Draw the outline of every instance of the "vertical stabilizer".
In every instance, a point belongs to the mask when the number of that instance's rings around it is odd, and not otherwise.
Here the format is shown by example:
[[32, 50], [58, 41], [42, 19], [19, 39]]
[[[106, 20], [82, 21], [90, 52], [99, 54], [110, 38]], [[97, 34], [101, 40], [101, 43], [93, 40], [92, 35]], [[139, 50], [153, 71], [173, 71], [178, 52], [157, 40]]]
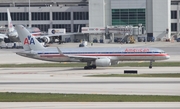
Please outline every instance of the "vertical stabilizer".
[[11, 16], [9, 10], [10, 9], [7, 9], [8, 21], [8, 28], [9, 32], [13, 32], [14, 31], [14, 27], [12, 23]]
[[16, 25], [15, 28], [17, 30], [21, 43], [22, 41], [23, 46], [26, 51], [29, 50], [41, 50], [46, 48], [44, 47], [43, 46], [43, 45], [39, 43], [37, 39], [35, 37], [31, 36], [30, 32], [22, 25]]

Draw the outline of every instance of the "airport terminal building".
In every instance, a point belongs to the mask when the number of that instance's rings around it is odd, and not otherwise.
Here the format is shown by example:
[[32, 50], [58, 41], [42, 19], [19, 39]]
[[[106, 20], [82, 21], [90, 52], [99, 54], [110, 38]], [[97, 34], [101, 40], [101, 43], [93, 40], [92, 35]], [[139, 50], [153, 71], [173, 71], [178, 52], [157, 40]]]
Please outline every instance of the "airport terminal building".
[[68, 32], [73, 32], [77, 31], [78, 25], [85, 26], [89, 23], [88, 18], [89, 20], [88, 7], [88, 3], [87, 1], [77, 0], [0, 0], [0, 25], [7, 25], [7, 15], [6, 17], [7, 12], [7, 8], [9, 8], [14, 26], [16, 24], [24, 24], [25, 26], [38, 27], [43, 31], [47, 31], [49, 27], [50, 28], [66, 28], [67, 33]]
[[7, 25], [7, 8], [9, 8], [14, 25], [19, 24], [24, 24], [25, 26], [38, 27], [43, 31], [47, 31], [50, 28], [66, 28], [66, 32], [77, 32], [79, 24], [82, 27], [102, 27], [120, 25], [130, 25], [137, 26], [141, 23], [143, 27], [145, 27], [147, 37], [156, 37], [156, 39], [165, 37], [170, 38], [179, 34], [180, 28], [180, 0], [0, 0], [0, 26]]

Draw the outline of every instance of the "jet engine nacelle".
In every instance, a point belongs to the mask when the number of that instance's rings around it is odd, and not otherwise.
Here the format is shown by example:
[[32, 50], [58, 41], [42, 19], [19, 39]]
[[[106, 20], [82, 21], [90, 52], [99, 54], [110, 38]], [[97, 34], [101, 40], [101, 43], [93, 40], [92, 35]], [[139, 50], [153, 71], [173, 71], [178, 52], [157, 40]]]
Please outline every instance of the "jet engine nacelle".
[[96, 59], [95, 63], [96, 65], [97, 66], [102, 67], [106, 67], [111, 65], [111, 60], [107, 58], [102, 58], [104, 59]]
[[49, 43], [50, 42], [50, 38], [46, 36], [43, 36], [42, 38], [45, 43]]

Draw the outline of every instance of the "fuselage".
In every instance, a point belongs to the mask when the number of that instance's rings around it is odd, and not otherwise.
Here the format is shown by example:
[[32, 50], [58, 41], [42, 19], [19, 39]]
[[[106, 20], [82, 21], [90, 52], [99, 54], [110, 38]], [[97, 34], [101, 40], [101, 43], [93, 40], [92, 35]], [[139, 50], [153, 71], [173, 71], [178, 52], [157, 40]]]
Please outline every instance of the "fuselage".
[[35, 27], [28, 27], [27, 29], [31, 34], [33, 36], [41, 36], [42, 34], [41, 30], [39, 28]]
[[[20, 40], [18, 34], [16, 30], [12, 30], [14, 31], [8, 33], [8, 36], [11, 41], [16, 42], [20, 42]], [[41, 36], [42, 32], [38, 29], [40, 28], [33, 27], [31, 28], [27, 28], [27, 29], [31, 34], [33, 36]]]
[[59, 53], [58, 49], [57, 48], [47, 47], [46, 49], [42, 50], [32, 51], [28, 51], [16, 53], [22, 56], [43, 60], [49, 61], [60, 62], [77, 62], [81, 61], [76, 58], [69, 58], [72, 56], [76, 56], [88, 58], [94, 57], [99, 58], [108, 58], [112, 61], [150, 61], [161, 60], [165, 60], [170, 58], [170, 56], [162, 50], [161, 49], [153, 48], [122, 48], [118, 47], [114, 48], [102, 48], [90, 47], [72, 48], [60, 48], [61, 52], [62, 50], [63, 55]]
[[11, 41], [16, 42], [20, 42], [17, 31], [15, 30], [13, 31], [8, 33], [8, 36]]

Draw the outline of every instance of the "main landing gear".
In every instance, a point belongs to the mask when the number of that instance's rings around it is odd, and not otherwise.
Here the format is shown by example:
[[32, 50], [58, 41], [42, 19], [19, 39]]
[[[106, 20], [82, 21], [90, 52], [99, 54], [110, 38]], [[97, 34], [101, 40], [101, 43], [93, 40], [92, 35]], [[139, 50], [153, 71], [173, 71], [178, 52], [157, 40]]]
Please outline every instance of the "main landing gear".
[[87, 62], [87, 66], [84, 66], [84, 69], [96, 69], [96, 65], [94, 64], [92, 63], [94, 62]]
[[150, 62], [149, 69], [153, 68], [152, 67], [152, 62], [154, 62], [154, 60], [151, 60]]

